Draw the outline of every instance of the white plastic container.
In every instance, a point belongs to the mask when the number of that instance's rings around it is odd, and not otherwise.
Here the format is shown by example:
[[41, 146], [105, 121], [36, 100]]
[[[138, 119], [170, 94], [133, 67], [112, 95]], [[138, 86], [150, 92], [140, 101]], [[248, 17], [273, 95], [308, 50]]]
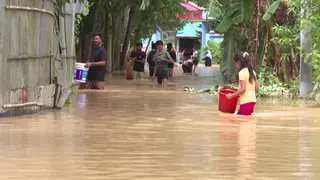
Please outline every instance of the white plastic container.
[[74, 79], [73, 77], [74, 82], [86, 83], [87, 79], [88, 71], [90, 69], [85, 67], [85, 63], [75, 63], [74, 68]]

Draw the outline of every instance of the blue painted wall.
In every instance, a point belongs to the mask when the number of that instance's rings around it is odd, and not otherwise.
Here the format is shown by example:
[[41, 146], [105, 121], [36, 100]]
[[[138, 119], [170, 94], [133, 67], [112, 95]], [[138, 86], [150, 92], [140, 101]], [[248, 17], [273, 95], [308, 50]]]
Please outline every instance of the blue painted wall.
[[177, 32], [176, 36], [179, 37], [199, 37], [199, 34], [198, 36], [197, 31], [201, 32], [202, 28], [201, 30], [201, 24], [203, 23], [199, 22], [194, 22], [190, 23], [186, 23], [184, 27], [182, 27], [184, 28], [178, 31]]

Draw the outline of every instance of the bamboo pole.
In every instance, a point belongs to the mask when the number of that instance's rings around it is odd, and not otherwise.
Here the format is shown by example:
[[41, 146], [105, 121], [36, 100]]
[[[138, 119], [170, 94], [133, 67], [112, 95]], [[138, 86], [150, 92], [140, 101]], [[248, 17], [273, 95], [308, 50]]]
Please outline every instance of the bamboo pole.
[[18, 108], [23, 107], [34, 106], [38, 106], [40, 105], [36, 102], [29, 102], [27, 103], [13, 104], [8, 104], [2, 105], [3, 109]]
[[20, 10], [31, 11], [45, 13], [51, 15], [55, 18], [55, 16], [53, 12], [43, 9], [30, 7], [24, 6], [15, 6], [11, 5], [9, 6], [5, 6], [5, 9], [8, 10]]

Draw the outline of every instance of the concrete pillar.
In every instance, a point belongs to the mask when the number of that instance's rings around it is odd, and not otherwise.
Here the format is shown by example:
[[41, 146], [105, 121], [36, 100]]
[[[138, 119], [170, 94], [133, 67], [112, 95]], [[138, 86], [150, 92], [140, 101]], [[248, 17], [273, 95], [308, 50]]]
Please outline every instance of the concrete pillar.
[[206, 22], [202, 22], [202, 28], [201, 39], [201, 43], [202, 49], [201, 56], [205, 55], [204, 54], [203, 48], [206, 46], [206, 35], [207, 31]]
[[[306, 26], [300, 33], [300, 44], [303, 49], [303, 51], [304, 53], [301, 53], [300, 68], [300, 97], [308, 97], [313, 89], [312, 80], [312, 68], [310, 64], [311, 60], [312, 60], [310, 55], [309, 59], [305, 59], [306, 56], [304, 55], [305, 52], [309, 52], [309, 51], [312, 47], [312, 42], [310, 38], [310, 36], [306, 36], [309, 31], [309, 30]], [[306, 9], [302, 9], [301, 11], [302, 15], [305, 13]], [[301, 24], [302, 25], [305, 23], [302, 19]], [[306, 1], [310, 1], [311, 3], [311, 0], [303, 0]], [[307, 17], [309, 13], [308, 12]]]

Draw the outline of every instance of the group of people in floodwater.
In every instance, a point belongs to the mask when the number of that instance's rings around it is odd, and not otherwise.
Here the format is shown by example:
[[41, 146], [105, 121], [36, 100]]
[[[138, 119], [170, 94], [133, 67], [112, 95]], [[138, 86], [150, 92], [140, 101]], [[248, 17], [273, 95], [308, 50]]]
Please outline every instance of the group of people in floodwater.
[[[146, 56], [147, 58], [147, 62], [149, 66], [149, 75], [153, 77], [153, 79], [157, 79], [158, 84], [162, 84], [167, 85], [168, 78], [173, 75], [173, 69], [177, 61], [176, 54], [177, 53], [173, 50], [171, 42], [167, 44], [167, 50], [164, 49], [164, 45], [162, 41], [157, 41], [156, 44], [152, 43], [152, 50], [146, 55], [146, 53], [142, 51], [142, 43], [137, 43], [135, 51], [130, 54], [130, 58], [132, 58], [134, 63], [133, 68], [136, 78], [140, 78], [142, 73], [144, 73], [144, 64]], [[226, 96], [229, 100], [238, 96], [240, 97], [240, 108], [237, 115], [252, 115], [256, 102], [256, 92], [259, 88], [259, 83], [258, 83], [256, 75], [250, 62], [250, 58], [249, 53], [245, 52], [240, 52], [234, 56], [235, 65], [239, 71], [238, 74], [239, 89], [235, 92], [231, 94], [227, 94]], [[199, 56], [198, 51], [194, 48], [190, 59], [185, 60], [184, 51], [181, 51], [179, 55], [179, 63], [182, 64], [182, 68], [184, 73], [190, 73], [194, 72], [199, 62]], [[206, 66], [211, 66], [212, 62], [212, 56], [209, 50], [203, 59], [201, 60], [206, 62], [205, 63]]]
[[[177, 67], [177, 54], [173, 47], [172, 43], [168, 43], [165, 50], [163, 41], [160, 40], [155, 43], [152, 42], [151, 49], [147, 55], [142, 49], [142, 43], [137, 43], [135, 49], [131, 52], [129, 56], [133, 61], [133, 68], [134, 78], [138, 79], [142, 78], [144, 72], [145, 62], [147, 62], [149, 67], [149, 76], [153, 78], [159, 84], [167, 85], [168, 81], [168, 78], [173, 76], [173, 70], [176, 65]], [[182, 64], [182, 69], [184, 73], [194, 73], [199, 62], [199, 55], [198, 51], [194, 48], [190, 59], [186, 59], [184, 54], [185, 50], [181, 50], [178, 54], [179, 60], [179, 64]], [[212, 56], [209, 50], [208, 50], [205, 56], [202, 60], [205, 61], [205, 65], [211, 67], [212, 63]]]
[[[142, 78], [144, 71], [144, 66], [146, 60], [148, 62], [150, 75], [155, 80], [157, 79], [158, 84], [167, 84], [168, 78], [173, 75], [173, 67], [176, 66], [176, 52], [174, 51], [171, 43], [167, 44], [167, 50], [164, 49], [164, 45], [162, 41], [158, 41], [152, 44], [152, 49], [146, 56], [146, 53], [142, 51], [142, 43], [137, 43], [135, 50], [131, 52], [129, 56], [133, 61], [134, 76], [137, 78]], [[251, 64], [250, 56], [248, 52], [239, 52], [234, 57], [235, 66], [238, 70], [238, 76], [239, 87], [237, 91], [230, 94], [226, 94], [226, 98], [231, 99], [236, 97], [240, 97], [240, 108], [237, 115], [252, 115], [256, 102], [256, 91], [258, 91], [260, 86], [258, 82], [256, 73]], [[85, 67], [89, 68], [87, 82], [80, 85], [80, 88], [95, 89], [104, 89], [104, 84], [107, 60], [106, 51], [102, 45], [101, 36], [98, 34], [93, 36], [95, 45], [92, 52], [91, 59], [85, 66]], [[190, 59], [184, 61], [183, 51], [179, 54], [180, 56], [179, 63], [182, 64], [183, 73], [189, 73], [194, 72], [199, 62], [198, 51], [194, 49], [193, 53]], [[211, 66], [212, 57], [210, 52], [207, 52], [205, 57], [201, 60], [205, 61], [206, 66]]]
[[[147, 61], [149, 68], [149, 76], [151, 76], [153, 80], [157, 80], [158, 84], [163, 84], [167, 86], [168, 78], [173, 76], [173, 70], [176, 65], [177, 67], [177, 57], [176, 52], [173, 47], [172, 43], [168, 43], [165, 50], [163, 41], [160, 40], [155, 43], [152, 43], [152, 49], [147, 54], [142, 50], [142, 46], [143, 46], [141, 42], [137, 43], [135, 49], [129, 54], [129, 58], [132, 60], [133, 68], [130, 64], [129, 70], [133, 69], [133, 78], [141, 79], [144, 75], [145, 69], [145, 64]], [[80, 85], [80, 89], [104, 89], [104, 82], [105, 78], [107, 61], [106, 58], [106, 51], [102, 43], [101, 35], [97, 34], [93, 36], [94, 45], [92, 49], [90, 62], [86, 63], [85, 67], [89, 68], [87, 79], [87, 82]], [[184, 73], [194, 73], [199, 61], [199, 56], [198, 51], [194, 48], [190, 59], [185, 60], [184, 51], [179, 52], [179, 63], [182, 64], [182, 68]], [[203, 59], [206, 63], [205, 62], [206, 66], [211, 66], [212, 57], [210, 52], [208, 51]]]

